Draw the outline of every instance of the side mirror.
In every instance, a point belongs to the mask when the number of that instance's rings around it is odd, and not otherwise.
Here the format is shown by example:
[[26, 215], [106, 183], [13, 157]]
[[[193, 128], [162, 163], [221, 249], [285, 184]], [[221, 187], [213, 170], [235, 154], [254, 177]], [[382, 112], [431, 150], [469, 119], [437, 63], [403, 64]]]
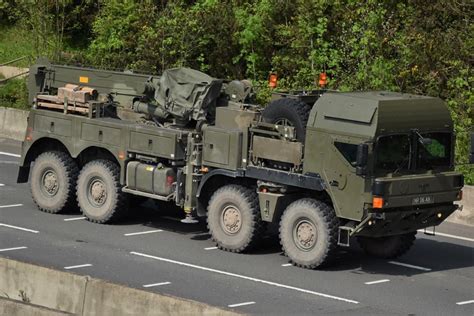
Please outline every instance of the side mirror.
[[364, 175], [368, 172], [366, 167], [368, 159], [368, 145], [364, 143], [363, 144], [359, 144], [357, 148], [356, 167], [356, 175]]
[[366, 165], [368, 160], [368, 145], [364, 143], [358, 145], [357, 150], [356, 165], [357, 167], [361, 167]]

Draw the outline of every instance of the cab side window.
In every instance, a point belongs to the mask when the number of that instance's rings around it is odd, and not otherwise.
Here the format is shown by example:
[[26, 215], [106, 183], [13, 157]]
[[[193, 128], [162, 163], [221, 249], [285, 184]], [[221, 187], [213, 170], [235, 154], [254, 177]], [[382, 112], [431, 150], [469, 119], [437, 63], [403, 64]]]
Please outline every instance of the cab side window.
[[357, 145], [340, 142], [334, 142], [334, 145], [347, 161], [353, 166], [355, 166], [357, 158]]

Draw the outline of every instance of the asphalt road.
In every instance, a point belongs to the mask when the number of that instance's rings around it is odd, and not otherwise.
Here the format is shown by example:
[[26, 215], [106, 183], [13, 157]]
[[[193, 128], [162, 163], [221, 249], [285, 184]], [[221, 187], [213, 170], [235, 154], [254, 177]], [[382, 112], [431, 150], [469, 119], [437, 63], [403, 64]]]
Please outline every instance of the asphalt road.
[[418, 232], [416, 244], [409, 253], [393, 261], [368, 258], [353, 241], [350, 248], [341, 248], [336, 265], [324, 270], [307, 270], [291, 266], [281, 252], [278, 242], [271, 238], [266, 239], [262, 247], [248, 254], [234, 254], [216, 250], [204, 225], [187, 225], [179, 222], [179, 216], [168, 210], [157, 210], [148, 202], [133, 209], [133, 216], [127, 221], [113, 225], [99, 225], [84, 220], [78, 212], [61, 215], [52, 215], [38, 211], [31, 199], [28, 184], [16, 184], [19, 143], [0, 139], [0, 256], [100, 278], [133, 287], [195, 300], [244, 313], [282, 315], [474, 315], [474, 231], [471, 227], [447, 223], [443, 224], [436, 230], [445, 235], [432, 237]]

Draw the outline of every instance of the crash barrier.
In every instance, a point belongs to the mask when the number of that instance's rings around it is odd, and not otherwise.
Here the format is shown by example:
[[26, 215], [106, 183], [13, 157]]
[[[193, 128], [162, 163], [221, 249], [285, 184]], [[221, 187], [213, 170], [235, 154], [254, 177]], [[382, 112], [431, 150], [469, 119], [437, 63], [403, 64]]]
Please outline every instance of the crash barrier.
[[152, 315], [237, 315], [236, 313], [194, 301], [179, 298], [145, 291], [124, 286], [89, 277], [4, 258], [0, 258], [0, 315]]
[[21, 110], [10, 108], [0, 107], [0, 137], [2, 137], [21, 141], [24, 139], [27, 126], [28, 111]]
[[458, 204], [462, 205], [462, 211], [457, 211], [452, 214], [447, 220], [448, 221], [459, 224], [474, 226], [474, 186], [469, 185], [465, 185], [463, 189], [463, 200]]

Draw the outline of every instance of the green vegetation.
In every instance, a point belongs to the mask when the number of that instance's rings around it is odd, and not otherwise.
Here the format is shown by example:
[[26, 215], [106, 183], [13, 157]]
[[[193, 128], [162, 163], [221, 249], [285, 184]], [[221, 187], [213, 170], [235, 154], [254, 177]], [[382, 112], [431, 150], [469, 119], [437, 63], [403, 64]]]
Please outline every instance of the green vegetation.
[[23, 109], [29, 109], [28, 100], [28, 93], [26, 83], [26, 79], [14, 79], [7, 81], [6, 85], [0, 85], [0, 106], [10, 107], [14, 108]]
[[[25, 28], [17, 26], [9, 27], [0, 25], [0, 64], [13, 60], [20, 57], [27, 56], [35, 56], [34, 44], [34, 37], [32, 33], [27, 31]], [[15, 64], [15, 66], [22, 67], [28, 67], [30, 60], [26, 59]]]
[[221, 78], [250, 78], [259, 88], [258, 100], [264, 105], [270, 94], [265, 82], [271, 70], [279, 73], [279, 89], [312, 88], [319, 73], [325, 71], [329, 76], [328, 88], [343, 90], [359, 90], [380, 89], [437, 96], [447, 101], [454, 121], [457, 134], [457, 154], [456, 161], [469, 183], [474, 183], [474, 167], [467, 165], [469, 130], [473, 126], [474, 74], [472, 67], [472, 55], [474, 43], [473, 5], [467, 0], [446, 2], [441, 0], [426, 1], [410, 0], [401, 1], [381, 0], [301, 0], [291, 1], [275, 0], [198, 0], [194, 1], [174, 0], [164, 1], [40, 0], [28, 1], [0, 0], [0, 23], [6, 32], [0, 32], [0, 62], [24, 55], [46, 55], [56, 61], [91, 65], [104, 68], [117, 68], [158, 73], [167, 68], [179, 66], [191, 67]]

